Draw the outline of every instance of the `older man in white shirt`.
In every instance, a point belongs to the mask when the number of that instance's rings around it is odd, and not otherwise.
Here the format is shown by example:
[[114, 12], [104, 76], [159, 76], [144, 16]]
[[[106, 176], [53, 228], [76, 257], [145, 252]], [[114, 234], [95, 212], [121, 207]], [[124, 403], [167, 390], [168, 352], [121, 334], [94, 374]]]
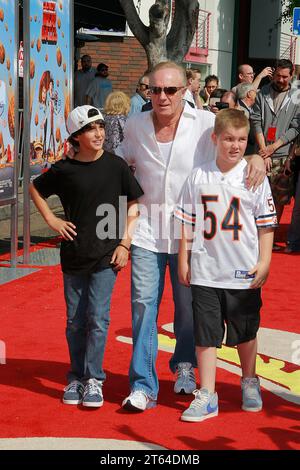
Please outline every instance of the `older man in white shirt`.
[[[183, 101], [186, 88], [186, 79], [184, 70], [175, 63], [166, 62], [157, 65], [150, 75], [150, 90], [152, 98], [153, 111], [132, 116], [126, 123], [124, 139], [116, 153], [121, 156], [136, 169], [135, 175], [144, 190], [144, 196], [140, 199], [141, 213], [135, 232], [132, 244], [132, 312], [133, 350], [129, 373], [131, 393], [123, 402], [123, 407], [130, 411], [143, 411], [156, 405], [159, 386], [155, 365], [158, 350], [157, 329], [157, 315], [163, 292], [166, 268], [169, 267], [175, 307], [174, 328], [176, 347], [170, 361], [171, 372], [177, 372], [177, 378], [174, 388], [175, 393], [192, 393], [196, 386], [193, 368], [196, 364], [193, 334], [193, 322], [190, 289], [180, 284], [177, 275], [178, 242], [174, 228], [173, 211], [186, 178], [194, 168], [204, 162], [207, 156], [213, 159], [214, 152], [211, 137], [215, 116], [211, 113], [195, 109]], [[259, 157], [255, 157], [259, 162], [258, 169], [251, 171], [250, 180], [257, 179], [257, 174], [265, 174], [263, 162]]]

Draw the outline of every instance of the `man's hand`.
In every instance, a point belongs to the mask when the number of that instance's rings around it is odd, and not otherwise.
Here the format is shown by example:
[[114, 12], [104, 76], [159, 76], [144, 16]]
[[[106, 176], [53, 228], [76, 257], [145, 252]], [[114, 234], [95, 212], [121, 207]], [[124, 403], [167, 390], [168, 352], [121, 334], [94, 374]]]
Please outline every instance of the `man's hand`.
[[113, 270], [115, 271], [119, 271], [126, 266], [127, 262], [128, 262], [129, 252], [127, 249], [122, 246], [119, 245], [114, 251], [114, 252], [111, 259], [110, 264], [114, 265]]
[[293, 171], [292, 167], [292, 163], [293, 159], [294, 158], [288, 157], [285, 163], [285, 167], [284, 171], [288, 174], [288, 173]]
[[267, 173], [270, 173], [272, 168], [272, 158], [270, 157], [268, 157], [264, 159], [264, 161]]
[[259, 74], [259, 76], [261, 79], [267, 77], [268, 77], [272, 78], [273, 76], [273, 72], [274, 72], [272, 68], [270, 67], [265, 67]]
[[254, 155], [248, 158], [248, 163], [246, 177], [246, 182], [248, 190], [252, 189], [254, 191], [262, 184], [266, 175], [266, 170], [265, 166], [264, 161], [259, 155]]
[[210, 96], [205, 86], [203, 90], [204, 91], [204, 95], [205, 103], [209, 100]]
[[267, 158], [271, 156], [275, 151], [274, 146], [271, 144], [259, 150], [259, 155], [263, 158]]
[[77, 236], [76, 230], [75, 232], [76, 227], [73, 223], [66, 221], [63, 220], [53, 215], [49, 219], [48, 217], [47, 222], [50, 228], [61, 235], [65, 240], [69, 240], [73, 241], [75, 239], [73, 238]]

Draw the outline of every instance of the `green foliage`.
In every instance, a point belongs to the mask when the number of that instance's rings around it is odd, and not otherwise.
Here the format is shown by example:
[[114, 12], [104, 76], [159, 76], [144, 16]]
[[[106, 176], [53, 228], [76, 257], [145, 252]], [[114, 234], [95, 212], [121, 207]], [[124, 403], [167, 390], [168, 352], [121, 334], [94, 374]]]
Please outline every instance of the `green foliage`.
[[293, 9], [296, 7], [300, 7], [300, 0], [281, 0], [282, 7], [282, 11], [281, 18], [280, 18], [284, 23], [289, 22], [292, 20], [293, 16]]

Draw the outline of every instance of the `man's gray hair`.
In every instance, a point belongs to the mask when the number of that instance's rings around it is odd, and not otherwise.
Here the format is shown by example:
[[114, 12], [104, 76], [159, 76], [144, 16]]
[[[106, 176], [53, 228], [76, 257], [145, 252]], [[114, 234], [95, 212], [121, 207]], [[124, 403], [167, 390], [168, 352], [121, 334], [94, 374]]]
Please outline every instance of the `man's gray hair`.
[[255, 86], [251, 83], [243, 83], [245, 82], [238, 84], [236, 88], [236, 95], [238, 100], [240, 99], [244, 99], [246, 98], [248, 93], [253, 90], [253, 91], [257, 91], [256, 90]]

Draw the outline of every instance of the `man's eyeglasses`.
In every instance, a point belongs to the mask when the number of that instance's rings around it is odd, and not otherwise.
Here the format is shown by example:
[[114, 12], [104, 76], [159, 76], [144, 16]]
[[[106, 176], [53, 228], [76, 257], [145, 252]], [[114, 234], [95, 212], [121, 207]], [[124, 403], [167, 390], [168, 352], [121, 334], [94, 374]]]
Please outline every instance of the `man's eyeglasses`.
[[182, 86], [178, 87], [175, 86], [163, 87], [150, 86], [150, 90], [151, 94], [158, 95], [159, 95], [163, 92], [167, 95], [175, 95], [177, 91], [186, 87]]
[[143, 86], [145, 87], [145, 89], [149, 89], [149, 85], [147, 84], [141, 83], [138, 85]]

